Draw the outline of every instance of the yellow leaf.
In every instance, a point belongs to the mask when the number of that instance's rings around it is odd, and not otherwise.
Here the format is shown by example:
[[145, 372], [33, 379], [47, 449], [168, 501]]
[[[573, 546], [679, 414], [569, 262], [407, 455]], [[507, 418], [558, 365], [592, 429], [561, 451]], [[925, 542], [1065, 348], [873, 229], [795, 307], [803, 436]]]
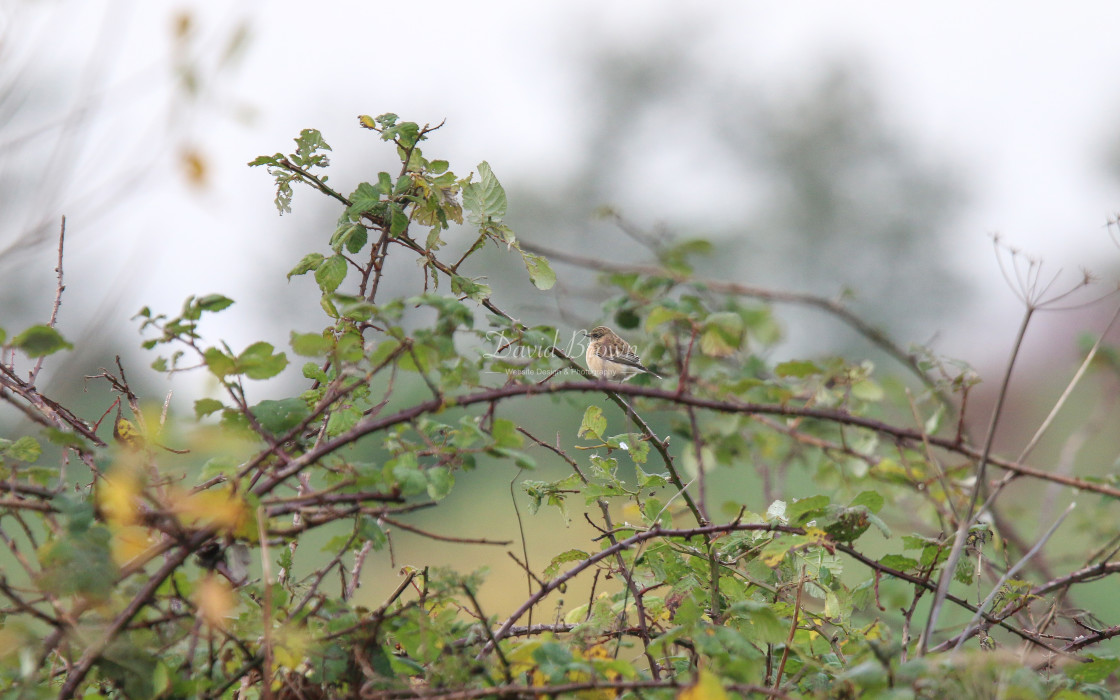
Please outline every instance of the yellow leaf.
[[695, 684], [681, 690], [677, 696], [678, 700], [727, 700], [728, 697], [721, 684], [718, 677], [706, 670], [700, 670]]
[[307, 658], [309, 649], [313, 643], [311, 636], [306, 631], [291, 625], [285, 625], [274, 632], [272, 639], [273, 645], [273, 652], [275, 663], [280, 667], [291, 669], [297, 669]]
[[179, 156], [181, 169], [189, 185], [198, 188], [206, 187], [208, 179], [208, 168], [205, 156], [201, 151], [193, 147], [188, 147], [181, 150]]
[[816, 527], [805, 527], [805, 536], [811, 544], [823, 544], [829, 541], [829, 536], [823, 529]]
[[135, 525], [131, 525], [115, 529], [111, 542], [112, 556], [117, 565], [122, 566], [148, 551], [156, 543], [148, 528]]
[[224, 532], [245, 535], [248, 526], [252, 523], [251, 510], [243, 497], [227, 487], [209, 490], [196, 493], [180, 493], [172, 498], [170, 507], [185, 527], [193, 528], [213, 526]]
[[214, 575], [208, 575], [199, 582], [194, 595], [194, 601], [204, 621], [212, 627], [224, 628], [227, 619], [236, 603], [236, 599], [227, 581]]
[[12, 626], [0, 628], [0, 659], [4, 659], [16, 655], [22, 650], [27, 649], [30, 642], [21, 631]]
[[113, 435], [115, 440], [119, 443], [131, 449], [139, 450], [144, 448], [145, 442], [139, 430], [128, 419], [124, 418], [118, 414], [118, 416], [114, 424]]
[[120, 526], [128, 526], [137, 524], [140, 520], [138, 507], [142, 484], [135, 472], [130, 469], [118, 469], [114, 470], [111, 477], [106, 477], [99, 485], [97, 491], [97, 499], [99, 508], [105, 516], [109, 523]]

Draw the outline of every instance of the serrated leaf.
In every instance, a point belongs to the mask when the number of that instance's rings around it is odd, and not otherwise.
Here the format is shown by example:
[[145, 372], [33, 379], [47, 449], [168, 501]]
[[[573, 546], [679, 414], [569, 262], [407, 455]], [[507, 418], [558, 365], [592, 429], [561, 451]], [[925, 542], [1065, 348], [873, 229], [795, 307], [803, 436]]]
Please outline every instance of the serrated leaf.
[[21, 461], [32, 463], [38, 459], [42, 451], [41, 447], [37, 440], [29, 436], [23, 436], [0, 450], [0, 454]]
[[194, 304], [200, 311], [217, 312], [229, 307], [235, 302], [231, 299], [221, 294], [209, 294], [195, 300]]
[[517, 430], [517, 426], [514, 421], [506, 419], [494, 419], [492, 426], [491, 431], [495, 446], [516, 449], [522, 447], [524, 443], [524, 438]]
[[237, 357], [237, 363], [238, 373], [244, 373], [248, 378], [258, 380], [270, 378], [278, 374], [286, 368], [288, 361], [284, 353], [274, 353], [274, 348], [270, 343], [259, 341], [251, 345]]
[[687, 318], [687, 314], [683, 312], [663, 306], [655, 306], [650, 311], [646, 319], [645, 326], [646, 332], [651, 332], [659, 326], [678, 319]]
[[467, 184], [463, 189], [463, 205], [470, 213], [468, 220], [477, 226], [481, 226], [486, 223], [494, 223], [502, 221], [507, 209], [506, 193], [487, 162], [483, 161], [478, 166], [479, 181]]
[[739, 314], [731, 312], [712, 313], [704, 322], [700, 340], [700, 349], [703, 354], [714, 357], [725, 357], [732, 354], [741, 347], [744, 335], [743, 321]]
[[234, 359], [218, 348], [212, 347], [206, 349], [203, 354], [204, 361], [207, 366], [214, 375], [220, 378], [236, 373], [236, 363]]
[[865, 506], [873, 513], [878, 513], [884, 505], [885, 501], [884, 497], [879, 492], [867, 490], [860, 493], [849, 503], [849, 507], [861, 506]]
[[525, 263], [532, 283], [540, 290], [547, 290], [553, 287], [556, 281], [556, 276], [549, 263], [544, 257], [527, 253], [522, 253], [523, 260]]
[[73, 345], [66, 341], [57, 330], [49, 326], [40, 324], [28, 328], [14, 337], [11, 344], [24, 352], [28, 357], [33, 358], [46, 356], [62, 350], [72, 349]]
[[1104, 681], [1114, 672], [1120, 668], [1120, 659], [1100, 657], [1091, 654], [1089, 663], [1071, 665], [1066, 668], [1066, 675], [1081, 683], [1099, 683]]
[[195, 401], [194, 406], [194, 411], [197, 418], [201, 418], [216, 412], [225, 408], [224, 404], [220, 401], [212, 398], [203, 398]]
[[316, 154], [321, 150], [328, 151], [332, 150], [319, 131], [315, 129], [303, 129], [296, 139], [297, 149], [293, 155], [295, 160], [307, 165], [314, 165], [325, 166], [329, 162], [324, 154]]
[[290, 344], [294, 352], [298, 355], [306, 357], [316, 357], [325, 355], [329, 352], [333, 344], [333, 340], [324, 336], [322, 333], [298, 333], [291, 330], [290, 339]]
[[426, 470], [426, 475], [428, 480], [427, 491], [430, 498], [434, 501], [439, 501], [449, 495], [454, 485], [455, 481], [454, 475], [447, 467], [437, 467]]
[[451, 279], [451, 289], [453, 293], [459, 296], [463, 296], [480, 301], [489, 298], [492, 291], [488, 285], [478, 283], [474, 280], [457, 275], [453, 275]]
[[789, 521], [786, 516], [787, 502], [780, 500], [776, 500], [768, 506], [765, 516], [767, 520], [780, 519], [778, 520]]
[[366, 182], [362, 182], [357, 187], [349, 196], [351, 203], [348, 212], [355, 220], [359, 214], [370, 211], [380, 203], [382, 195], [386, 193], [380, 185], [376, 186]]
[[912, 558], [901, 555], [894, 554], [890, 554], [882, 557], [879, 561], [880, 564], [904, 572], [915, 570], [920, 566], [919, 562]]
[[286, 279], [290, 279], [293, 276], [305, 274], [310, 271], [317, 270], [323, 262], [325, 258], [321, 253], [311, 253], [304, 256], [288, 274]]
[[561, 566], [566, 563], [585, 561], [590, 555], [586, 552], [576, 549], [570, 549], [555, 556], [546, 567], [543, 573], [544, 578], [547, 580], [554, 578], [559, 572]]
[[639, 465], [635, 465], [638, 486], [643, 489], [650, 488], [660, 488], [666, 486], [669, 482], [669, 475], [667, 472], [663, 473], [646, 473]]
[[284, 156], [279, 152], [271, 156], [261, 155], [246, 164], [250, 167], [257, 167], [263, 165], [271, 165], [275, 166], [279, 165]]
[[605, 430], [607, 426], [607, 421], [600, 407], [592, 405], [586, 409], [578, 432], [576, 437], [583, 437], [587, 435], [593, 436], [601, 441], [603, 439], [602, 434]]
[[263, 400], [251, 408], [251, 412], [263, 428], [274, 435], [283, 435], [296, 426], [310, 414], [306, 403], [303, 399], [294, 397], [280, 400]]
[[345, 278], [347, 273], [347, 263], [345, 259], [342, 255], [335, 255], [325, 259], [315, 272], [315, 279], [321, 290], [325, 293], [332, 293], [337, 289]]
[[787, 506], [786, 512], [786, 516], [791, 524], [796, 524], [806, 514], [823, 508], [831, 503], [829, 497], [824, 495], [817, 495], [797, 500]]
[[394, 203], [390, 207], [391, 216], [390, 221], [390, 237], [397, 237], [407, 229], [408, 225], [408, 218], [400, 206]]

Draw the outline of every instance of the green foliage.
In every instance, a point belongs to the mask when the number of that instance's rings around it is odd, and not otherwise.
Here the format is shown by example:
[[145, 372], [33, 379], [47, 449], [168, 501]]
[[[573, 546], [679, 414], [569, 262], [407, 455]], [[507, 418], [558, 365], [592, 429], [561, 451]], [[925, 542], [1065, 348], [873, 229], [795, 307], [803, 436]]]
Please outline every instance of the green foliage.
[[57, 330], [45, 325], [35, 325], [16, 335], [12, 340], [11, 345], [22, 351], [29, 357], [43, 357], [65, 349], [72, 349], [73, 345], [64, 340]]
[[[475, 254], [488, 244], [519, 257], [536, 291], [553, 290], [557, 276], [544, 256], [524, 250], [506, 221], [509, 197], [486, 161], [465, 178], [422, 151], [435, 128], [385, 114], [358, 120], [395, 149], [401, 167], [340, 191], [328, 186], [329, 145], [315, 129], [301, 131], [294, 152], [257, 158], [275, 180], [280, 213], [289, 212], [296, 183], [334, 199], [338, 217], [286, 275], [321, 302], [321, 327], [280, 330], [302, 365], [290, 368], [288, 354], [261, 339], [238, 351], [205, 332], [210, 314], [233, 313], [233, 300], [219, 294], [188, 298], [176, 317], [142, 309], [137, 316], [157, 372], [204, 371], [215, 394], [195, 401], [190, 416], [150, 409], [123, 375], [100, 371], [114, 398], [103, 410], [115, 439], [107, 446], [94, 424], [46, 397], [14, 367], [71, 347], [53, 325], [34, 326], [9, 339], [4, 332], [0, 397], [36, 418], [42, 429], [0, 440], [0, 532], [11, 556], [0, 576], [0, 685], [19, 696], [224, 697], [411, 697], [543, 696], [719, 698], [768, 692], [785, 697], [949, 697], [998, 686], [1014, 697], [1096, 697], [1113, 690], [1120, 663], [1101, 647], [1108, 632], [1047, 630], [1034, 623], [1076, 583], [1112, 572], [1108, 561], [1054, 583], [1027, 569], [1003, 582], [980, 626], [948, 620], [931, 648], [915, 636], [931, 622], [921, 607], [946, 579], [957, 616], [971, 618], [977, 588], [993, 588], [992, 564], [1011, 557], [999, 520], [977, 525], [954, 547], [956, 527], [972, 494], [979, 451], [949, 421], [977, 379], [967, 366], [910, 354], [921, 388], [907, 393], [868, 362], [834, 357], [775, 358], [782, 330], [770, 307], [733, 288], [694, 277], [693, 258], [715, 250], [708, 241], [688, 240], [656, 246], [657, 269], [604, 273], [604, 314], [667, 378], [601, 383], [572, 371], [583, 349], [564, 348], [565, 319], [516, 320]], [[522, 532], [431, 532], [411, 520], [415, 512], [451, 506], [463, 484], [495, 474], [514, 488], [515, 516], [594, 528], [579, 547], [556, 541], [521, 542]], [[466, 546], [507, 546], [526, 576], [512, 583], [481, 569], [456, 571], [394, 543], [401, 530]], [[368, 556], [407, 560], [387, 596], [371, 605], [354, 595]], [[472, 499], [460, 522], [486, 528], [507, 496], [503, 491]], [[392, 299], [381, 286], [388, 270], [417, 270], [422, 293]], [[1038, 672], [999, 649], [1022, 643], [1066, 662]], [[1065, 477], [1053, 482], [1116, 499], [1112, 483]], [[259, 398], [283, 376], [302, 388]], [[479, 596], [498, 587], [506, 606], [492, 610]], [[557, 599], [579, 582], [590, 594]], [[1113, 533], [1085, 534], [1101, 547]], [[948, 658], [959, 637], [967, 654]], [[416, 263], [389, 268], [387, 256]]]

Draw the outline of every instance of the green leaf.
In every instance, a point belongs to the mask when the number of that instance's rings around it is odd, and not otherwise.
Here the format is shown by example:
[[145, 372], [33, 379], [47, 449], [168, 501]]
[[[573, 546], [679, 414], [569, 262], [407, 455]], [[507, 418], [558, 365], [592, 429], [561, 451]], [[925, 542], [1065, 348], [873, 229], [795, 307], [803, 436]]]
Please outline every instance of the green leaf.
[[401, 496], [414, 496], [426, 492], [428, 487], [428, 481], [422, 470], [417, 468], [415, 456], [410, 453], [405, 453], [398, 458], [390, 461], [386, 464], [385, 469], [399, 485]]
[[270, 378], [280, 373], [288, 365], [288, 361], [284, 353], [274, 353], [274, 347], [269, 343], [260, 341], [251, 345], [237, 357], [237, 363], [238, 373], [244, 373], [248, 378], [259, 380]]
[[700, 341], [701, 352], [706, 355], [716, 357], [724, 357], [732, 354], [741, 347], [744, 335], [744, 329], [742, 317], [738, 314], [733, 312], [720, 312], [709, 315], [704, 323]]
[[317, 129], [303, 129], [296, 139], [297, 149], [292, 158], [303, 165], [309, 165], [325, 166], [329, 164], [326, 155], [316, 153], [320, 150], [328, 151], [332, 150]]
[[38, 581], [44, 590], [59, 595], [79, 594], [98, 601], [106, 600], [112, 591], [117, 579], [117, 569], [110, 551], [110, 533], [104, 526], [95, 525], [87, 529], [73, 530], [65, 537], [47, 542], [41, 550], [40, 559], [43, 568]]
[[358, 253], [366, 245], [368, 238], [368, 233], [365, 227], [358, 223], [353, 223], [342, 227], [336, 232], [332, 246], [334, 250], [340, 251], [343, 247], [352, 254]]
[[527, 253], [522, 253], [523, 260], [525, 263], [531, 280], [535, 287], [541, 290], [547, 290], [553, 287], [556, 281], [556, 276], [547, 259], [541, 256]]
[[355, 407], [351, 406], [350, 407], [338, 409], [332, 412], [328, 420], [326, 429], [329, 436], [336, 436], [352, 428], [362, 418], [362, 411]]
[[570, 549], [555, 556], [546, 567], [543, 573], [544, 578], [547, 580], [554, 578], [559, 572], [561, 566], [565, 563], [585, 561], [590, 555], [586, 552], [576, 549]]
[[451, 491], [454, 485], [455, 481], [453, 473], [447, 467], [436, 467], [427, 470], [426, 475], [428, 480], [427, 491], [429, 496], [435, 501], [439, 501], [446, 497]]
[[[21, 461], [32, 463], [38, 459], [42, 451], [40, 444], [33, 438], [29, 436], [23, 436], [6, 446], [3, 446], [0, 450], [0, 454]], [[6, 441], [0, 441], [1, 446]]]
[[486, 223], [494, 223], [502, 221], [507, 209], [507, 198], [504, 190], [487, 162], [483, 161], [478, 166], [479, 181], [467, 184], [463, 189], [463, 206], [472, 214], [467, 218], [473, 225], [480, 226]]
[[492, 291], [490, 286], [478, 283], [474, 280], [457, 275], [453, 275], [451, 279], [451, 288], [453, 293], [459, 296], [463, 296], [480, 301], [488, 299]]
[[651, 309], [645, 323], [645, 329], [648, 333], [652, 331], [662, 324], [687, 317], [684, 312], [658, 305]]
[[374, 518], [367, 515], [362, 515], [358, 522], [357, 531], [360, 538], [367, 541], [371, 542], [374, 550], [379, 551], [384, 547], [387, 542], [387, 536], [384, 531]]
[[1072, 679], [1081, 683], [1101, 683], [1120, 667], [1120, 659], [1098, 657], [1090, 654], [1090, 662], [1068, 666], [1065, 674]]
[[524, 438], [517, 430], [517, 426], [514, 421], [506, 419], [494, 419], [491, 431], [495, 446], [516, 449], [522, 447], [524, 443]]
[[660, 488], [666, 486], [669, 482], [669, 472], [657, 474], [646, 473], [641, 467], [636, 465], [636, 474], [638, 486], [643, 489], [648, 488]]
[[340, 253], [325, 259], [315, 272], [316, 282], [324, 293], [333, 293], [340, 285], [345, 278], [347, 273], [347, 263], [345, 258]]
[[605, 430], [607, 426], [607, 422], [600, 407], [592, 405], [588, 407], [585, 411], [577, 436], [582, 438], [586, 435], [590, 435], [602, 441], [602, 434]]
[[884, 399], [884, 392], [882, 388], [878, 383], [871, 379], [863, 379], [852, 384], [851, 393], [855, 397], [865, 401], [876, 402]]
[[317, 270], [325, 259], [323, 255], [319, 253], [311, 253], [304, 256], [288, 274], [286, 278], [290, 280], [291, 276], [301, 275], [313, 270]]
[[867, 490], [860, 493], [849, 503], [849, 507], [861, 506], [865, 506], [873, 513], [878, 513], [885, 503], [884, 497], [879, 492]]
[[325, 355], [331, 350], [333, 343], [332, 339], [324, 336], [322, 333], [298, 333], [291, 330], [290, 339], [290, 344], [294, 352], [298, 355], [305, 357], [316, 357]]
[[222, 378], [228, 375], [237, 373], [235, 359], [216, 347], [206, 348], [203, 354], [204, 362], [213, 374], [219, 378]]
[[45, 325], [35, 325], [23, 331], [12, 339], [12, 345], [22, 350], [28, 357], [35, 358], [49, 355], [62, 350], [72, 349], [73, 345], [68, 342], [52, 327]]
[[284, 157], [282, 153], [277, 153], [271, 156], [259, 156], [246, 164], [250, 167], [256, 167], [264, 165], [278, 166], [283, 158]]
[[786, 513], [786, 517], [791, 524], [796, 524], [801, 520], [804, 515], [823, 508], [830, 503], [829, 497], [824, 495], [817, 495], [794, 501], [787, 506]]
[[879, 561], [880, 564], [904, 572], [915, 570], [920, 566], [919, 562], [912, 558], [895, 554], [890, 554], [882, 557]]
[[349, 198], [352, 203], [347, 212], [356, 219], [359, 214], [370, 211], [380, 203], [382, 195], [388, 192], [379, 185], [375, 186], [367, 182], [363, 182], [350, 194]]
[[194, 408], [196, 418], [201, 418], [216, 412], [225, 408], [224, 404], [220, 401], [212, 398], [204, 398], [195, 401]]
[[251, 408], [251, 412], [264, 429], [277, 436], [282, 435], [298, 425], [310, 413], [306, 403], [303, 399], [294, 397], [280, 400], [263, 400]]
[[64, 431], [56, 428], [47, 428], [47, 437], [50, 442], [61, 447], [66, 447], [81, 450], [88, 450], [92, 448], [86, 439], [76, 433]]
[[407, 216], [398, 204], [392, 204], [390, 207], [391, 214], [390, 227], [390, 236], [395, 238], [407, 229], [409, 221]]
[[217, 312], [225, 309], [232, 305], [234, 301], [226, 296], [218, 294], [210, 294], [197, 299], [194, 304], [200, 311]]
[[783, 377], [803, 378], [821, 373], [822, 369], [814, 362], [805, 360], [793, 360], [784, 362], [775, 366], [774, 371], [776, 375]]
[[737, 617], [742, 618], [750, 622], [750, 627], [742, 630], [747, 639], [753, 642], [775, 644], [784, 642], [789, 631], [788, 624], [781, 621], [771, 606], [765, 603], [749, 600], [743, 600], [732, 607], [728, 614]]

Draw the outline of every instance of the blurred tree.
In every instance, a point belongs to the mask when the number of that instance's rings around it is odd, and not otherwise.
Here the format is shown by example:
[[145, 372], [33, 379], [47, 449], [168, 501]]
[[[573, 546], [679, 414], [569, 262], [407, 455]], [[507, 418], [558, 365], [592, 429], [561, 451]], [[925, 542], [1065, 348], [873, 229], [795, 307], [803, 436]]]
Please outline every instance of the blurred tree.
[[[528, 238], [555, 244], [557, 229], [570, 231], [572, 248], [609, 261], [616, 258], [618, 227], [613, 217], [584, 227], [581, 223], [606, 204], [645, 230], [652, 240], [667, 240], [669, 231], [683, 237], [710, 236], [722, 250], [700, 274], [835, 297], [845, 291], [864, 316], [902, 338], [910, 338], [963, 300], [967, 290], [948, 257], [948, 230], [963, 201], [961, 187], [950, 179], [949, 165], [921, 156], [918, 147], [885, 119], [865, 72], [841, 61], [773, 98], [741, 72], [716, 70], [701, 62], [696, 42], [658, 36], [636, 47], [599, 46], [586, 63], [585, 117], [573, 136], [577, 164], [566, 181], [547, 183], [544, 191], [517, 194], [527, 213], [517, 222]], [[792, 344], [818, 348], [847, 343], [850, 337], [819, 328], [819, 316], [793, 315]], [[588, 318], [600, 312], [585, 304], [576, 306]], [[812, 320], [811, 342], [799, 325]]]
[[[126, 19], [136, 12], [135, 3], [85, 2], [36, 3], [19, 0], [7, 4], [0, 19], [0, 186], [6, 194], [0, 213], [0, 276], [9, 282], [0, 293], [4, 325], [16, 329], [47, 320], [50, 299], [25, 291], [53, 286], [62, 216], [69, 217], [66, 245], [71, 272], [90, 250], [97, 250], [99, 275], [97, 293], [72, 295], [62, 310], [70, 333], [85, 340], [55, 371], [61, 375], [82, 373], [113, 364], [106, 347], [108, 337], [129, 324], [120, 300], [133, 288], [145, 268], [139, 261], [159, 239], [153, 236], [130, 237], [118, 217], [111, 228], [103, 225], [114, 214], [129, 210], [149, 222], [158, 215], [149, 198], [151, 184], [179, 177], [191, 188], [205, 187], [209, 170], [206, 153], [194, 135], [198, 113], [219, 111], [239, 119], [248, 115], [245, 106], [223, 94], [223, 79], [235, 66], [249, 39], [247, 20], [228, 17], [212, 31], [201, 31], [195, 7], [166, 10], [163, 31], [144, 39], [160, 49], [138, 63], [126, 48], [139, 34]], [[152, 177], [163, 167], [168, 177]]]

